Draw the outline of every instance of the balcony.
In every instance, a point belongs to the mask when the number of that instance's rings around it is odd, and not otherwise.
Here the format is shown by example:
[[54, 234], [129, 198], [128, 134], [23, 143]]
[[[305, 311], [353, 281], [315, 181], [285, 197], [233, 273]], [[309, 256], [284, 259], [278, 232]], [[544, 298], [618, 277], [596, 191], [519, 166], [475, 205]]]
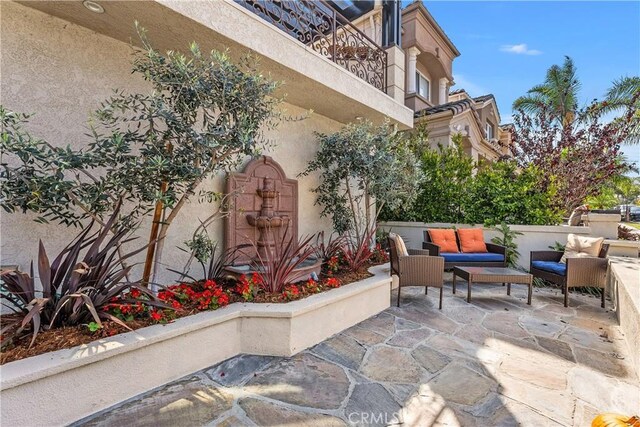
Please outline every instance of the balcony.
[[[346, 123], [361, 117], [377, 122], [389, 118], [403, 130], [413, 126], [413, 112], [386, 92], [387, 66], [395, 65], [393, 53], [388, 56], [375, 42], [369, 39], [326, 4], [315, 1], [266, 1], [240, 2], [232, 0], [200, 1], [162, 0], [149, 1], [129, 0], [106, 2], [107, 12], [100, 14], [91, 13], [79, 1], [19, 0], [21, 4], [129, 44], [140, 45], [133, 23], [134, 19], [147, 29], [149, 39], [159, 51], [180, 50], [196, 40], [204, 52], [211, 50], [226, 50], [233, 59], [240, 59], [249, 52], [259, 59], [259, 68], [273, 79], [282, 83], [276, 95], [285, 98], [288, 104], [323, 116], [341, 123]], [[273, 22], [258, 14], [260, 6], [264, 7]], [[389, 86], [394, 86], [393, 75], [388, 73]], [[281, 8], [279, 3], [286, 3], [288, 9]], [[296, 15], [284, 10], [297, 10]]]
[[324, 1], [295, 0], [291, 1], [267, 0], [236, 0], [234, 1], [307, 46], [317, 53], [329, 59], [381, 91], [385, 92], [387, 85], [387, 52]]

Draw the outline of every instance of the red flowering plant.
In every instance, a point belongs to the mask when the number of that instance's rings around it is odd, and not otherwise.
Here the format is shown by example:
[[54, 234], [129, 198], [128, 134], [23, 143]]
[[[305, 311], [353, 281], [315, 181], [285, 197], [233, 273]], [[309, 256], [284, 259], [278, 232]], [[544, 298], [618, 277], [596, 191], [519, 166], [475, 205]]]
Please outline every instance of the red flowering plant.
[[329, 277], [325, 282], [325, 286], [326, 286], [330, 288], [337, 288], [341, 286], [341, 284], [339, 280], [338, 279], [334, 277]]
[[312, 294], [321, 292], [321, 289], [318, 282], [316, 280], [310, 279], [303, 285], [305, 289], [308, 293]]
[[371, 261], [376, 264], [385, 263], [389, 261], [389, 256], [386, 250], [381, 247], [383, 246], [379, 243], [378, 242], [375, 246], [374, 250], [371, 257]]
[[339, 257], [338, 256], [334, 256], [330, 258], [329, 258], [326, 263], [327, 267], [327, 275], [331, 275], [338, 272], [340, 263], [339, 261]]
[[150, 300], [149, 295], [136, 288], [130, 288], [128, 293], [124, 293], [117, 297], [111, 298], [104, 308], [107, 313], [113, 316], [112, 320], [118, 319], [124, 321], [132, 321], [135, 319], [147, 318], [151, 312], [164, 308], [170, 308], [163, 304], [153, 303], [154, 309], [150, 304]]
[[252, 301], [255, 297], [263, 281], [261, 276], [257, 273], [253, 273], [251, 277], [247, 278], [245, 275], [241, 275], [235, 288], [235, 292], [239, 295], [246, 301]]
[[200, 283], [195, 283], [189, 284], [183, 283], [176, 285], [169, 286], [166, 291], [163, 291], [158, 294], [158, 298], [171, 306], [176, 310], [181, 310], [184, 306], [191, 307], [195, 306], [199, 310], [213, 310], [229, 304], [229, 296], [227, 292], [213, 280], [207, 280]]
[[290, 285], [286, 285], [282, 293], [282, 299], [286, 301], [291, 301], [298, 298], [300, 295], [300, 290], [297, 285], [291, 284]]

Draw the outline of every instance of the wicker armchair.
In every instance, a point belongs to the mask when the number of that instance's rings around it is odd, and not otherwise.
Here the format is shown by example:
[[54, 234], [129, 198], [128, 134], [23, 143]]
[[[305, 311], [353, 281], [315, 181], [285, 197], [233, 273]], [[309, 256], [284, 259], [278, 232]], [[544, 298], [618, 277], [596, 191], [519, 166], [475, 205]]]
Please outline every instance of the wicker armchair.
[[444, 261], [443, 257], [429, 256], [429, 251], [416, 249], [408, 249], [409, 256], [399, 256], [394, 238], [388, 238], [390, 253], [391, 274], [397, 275], [399, 279], [397, 306], [400, 307], [400, 292], [402, 287], [409, 286], [425, 286], [425, 296], [429, 287], [440, 288], [439, 301], [439, 309], [442, 309]]
[[[598, 257], [578, 258], [568, 258], [566, 261], [566, 270], [560, 262], [563, 252], [557, 251], [532, 251], [530, 261], [530, 273], [534, 276], [562, 286], [562, 291], [564, 295], [564, 306], [568, 307], [568, 289], [573, 287], [592, 286], [602, 288], [601, 307], [605, 308], [605, 291], [607, 267], [607, 261], [606, 256], [609, 248], [609, 244], [603, 244]], [[546, 263], [543, 266], [540, 262]]]

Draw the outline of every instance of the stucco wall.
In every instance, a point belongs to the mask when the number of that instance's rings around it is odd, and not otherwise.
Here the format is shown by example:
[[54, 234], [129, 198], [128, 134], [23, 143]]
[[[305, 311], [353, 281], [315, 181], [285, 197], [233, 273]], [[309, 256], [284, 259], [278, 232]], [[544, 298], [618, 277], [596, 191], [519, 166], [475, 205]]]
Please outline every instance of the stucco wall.
[[[3, 105], [12, 111], [36, 113], [27, 127], [31, 133], [56, 145], [80, 148], [90, 140], [85, 136], [89, 114], [117, 88], [129, 91], [147, 91], [148, 87], [139, 77], [130, 73], [132, 48], [124, 43], [43, 13], [11, 2], [0, 2], [2, 51], [0, 66], [2, 83], [0, 97]], [[0, 265], [15, 264], [26, 270], [31, 259], [36, 256], [38, 239], [42, 239], [52, 255], [64, 246], [76, 231], [57, 225], [44, 225], [33, 222], [35, 216], [21, 213], [9, 214], [1, 212]], [[313, 131], [330, 132], [337, 130], [342, 124], [317, 114], [311, 114], [305, 120], [282, 122], [277, 131], [266, 134], [275, 145], [264, 152], [281, 164], [288, 176], [293, 178], [304, 169], [315, 153], [317, 144]], [[197, 224], [209, 214], [211, 207], [193, 202], [183, 208], [166, 243], [164, 260], [173, 268], [181, 268], [187, 256], [176, 249], [190, 236]], [[314, 205], [315, 195], [309, 191], [317, 182], [317, 178], [313, 176], [299, 179], [299, 233], [302, 235], [330, 229], [330, 220], [319, 218], [320, 208]], [[285, 112], [291, 116], [301, 116], [307, 111], [284, 103]], [[223, 190], [223, 176], [204, 184], [210, 189]], [[221, 221], [213, 230], [212, 237], [222, 241], [222, 225]], [[165, 271], [161, 278], [165, 282], [176, 276]], [[148, 227], [147, 223], [138, 234], [146, 239]]]

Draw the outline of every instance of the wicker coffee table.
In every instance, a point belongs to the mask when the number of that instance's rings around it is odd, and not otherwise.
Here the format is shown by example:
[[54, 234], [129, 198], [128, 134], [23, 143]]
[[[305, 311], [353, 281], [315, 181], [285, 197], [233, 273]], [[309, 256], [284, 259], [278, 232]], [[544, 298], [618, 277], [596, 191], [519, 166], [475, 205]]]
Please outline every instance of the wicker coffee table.
[[467, 302], [471, 301], [471, 289], [472, 283], [500, 283], [507, 284], [507, 295], [510, 295], [511, 287], [512, 283], [528, 285], [528, 297], [527, 304], [531, 306], [532, 290], [532, 275], [514, 269], [494, 267], [454, 267], [453, 272], [453, 293], [456, 294], [456, 276], [466, 280], [468, 285]]

